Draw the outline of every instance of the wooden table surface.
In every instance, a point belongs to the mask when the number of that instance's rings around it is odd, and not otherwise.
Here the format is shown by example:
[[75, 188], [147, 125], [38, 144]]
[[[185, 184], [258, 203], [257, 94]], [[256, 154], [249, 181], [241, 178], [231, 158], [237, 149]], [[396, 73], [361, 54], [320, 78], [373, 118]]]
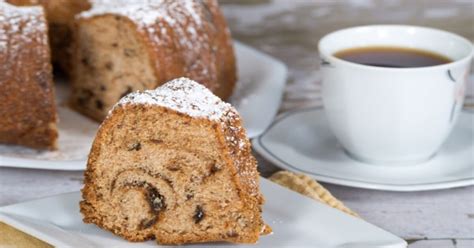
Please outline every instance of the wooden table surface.
[[[317, 42], [325, 33], [345, 27], [368, 24], [410, 24], [436, 27], [457, 33], [474, 41], [474, 1], [437, 0], [433, 1], [385, 0], [357, 0], [335, 1], [297, 0], [225, 0], [221, 3], [235, 39], [239, 40], [276, 57], [286, 63], [289, 69], [289, 76], [282, 106], [280, 112], [298, 108], [321, 104], [318, 84], [320, 80], [318, 70]], [[474, 247], [474, 186], [468, 187], [422, 192], [405, 193], [368, 190], [324, 184], [332, 193], [361, 215], [364, 219], [409, 241], [411, 247]], [[67, 192], [78, 191], [82, 186], [83, 172], [72, 172], [0, 168], [0, 206]], [[260, 170], [265, 177], [278, 169], [257, 155]]]

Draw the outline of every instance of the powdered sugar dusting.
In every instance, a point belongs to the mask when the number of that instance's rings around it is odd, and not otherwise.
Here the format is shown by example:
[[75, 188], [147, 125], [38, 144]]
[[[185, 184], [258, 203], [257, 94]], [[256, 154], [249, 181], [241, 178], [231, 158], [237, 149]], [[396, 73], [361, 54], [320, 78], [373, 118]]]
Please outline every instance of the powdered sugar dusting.
[[182, 77], [171, 81], [154, 90], [148, 90], [141, 92], [132, 93], [124, 97], [117, 103], [116, 107], [128, 104], [136, 104], [157, 105], [171, 109], [181, 113], [186, 114], [192, 117], [203, 118], [214, 120], [219, 120], [229, 115], [233, 115], [236, 111], [230, 104], [226, 103], [216, 96], [209, 90], [200, 84], [190, 79]]
[[16, 50], [20, 49], [21, 46], [25, 44], [30, 43], [34, 40], [43, 44], [47, 44], [47, 39], [46, 32], [47, 28], [42, 7], [17, 7], [4, 2], [0, 1], [0, 53], [9, 53], [14, 54]]
[[[95, 0], [91, 9], [83, 12], [78, 15], [78, 18], [87, 18], [107, 14], [115, 14], [127, 17], [133, 20], [138, 25], [141, 27], [147, 27], [156, 24], [162, 19], [172, 26], [178, 22], [183, 23], [186, 15], [191, 16], [194, 20], [194, 22], [200, 25], [202, 22], [200, 16], [196, 11], [197, 11], [194, 1], [190, 0], [140, 0], [136, 1], [130, 0]], [[177, 15], [177, 13], [181, 13], [181, 15]]]
[[195, 22], [199, 25], [201, 25], [201, 19], [199, 15], [197, 14], [195, 10], [196, 10], [195, 3], [194, 1], [185, 1], [185, 7], [187, 11], [193, 18]]
[[[217, 81], [217, 54], [209, 36], [210, 31], [215, 29], [210, 12], [209, 7], [204, 1], [192, 0], [139, 0], [135, 1], [129, 0], [95, 0], [91, 9], [80, 14], [76, 18], [90, 18], [109, 14], [121, 16], [129, 19], [137, 26], [138, 30], [148, 37], [151, 42], [152, 48], [158, 52], [172, 49], [178, 52], [183, 59], [186, 76], [190, 77], [204, 83]], [[219, 85], [210, 84], [211, 90], [215, 90]]]
[[115, 14], [123, 16], [130, 18], [138, 24], [144, 26], [155, 24], [159, 18], [163, 18], [173, 24], [174, 20], [169, 18], [162, 10], [164, 9], [159, 7], [164, 3], [160, 0], [150, 1], [127, 1], [125, 0], [117, 1], [97, 0], [93, 2], [93, 8], [87, 11], [82, 12], [77, 16], [80, 18], [88, 18], [101, 15], [108, 14]]

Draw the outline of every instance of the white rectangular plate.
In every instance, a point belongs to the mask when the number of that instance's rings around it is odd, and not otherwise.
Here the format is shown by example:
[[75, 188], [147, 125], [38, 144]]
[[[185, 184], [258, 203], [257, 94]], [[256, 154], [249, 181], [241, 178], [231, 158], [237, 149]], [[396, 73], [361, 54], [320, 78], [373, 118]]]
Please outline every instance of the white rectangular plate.
[[[287, 70], [284, 64], [273, 58], [241, 43], [234, 42], [237, 60], [238, 74], [239, 81], [231, 98], [231, 102], [241, 114], [248, 135], [251, 139], [261, 134], [272, 122], [279, 108], [287, 75]], [[65, 103], [69, 93], [66, 82], [58, 82], [56, 88], [59, 119], [59, 151], [39, 151], [18, 146], [0, 145], [0, 167], [10, 167], [59, 170], [84, 170], [88, 153], [99, 124], [87, 118], [68, 108]]]
[[[261, 183], [261, 189], [266, 199], [263, 214], [265, 222], [271, 226], [273, 230], [272, 235], [262, 236], [256, 245], [243, 245], [220, 243], [193, 245], [193, 247], [225, 246], [240, 247], [309, 247], [340, 248], [345, 247], [358, 248], [402, 248], [407, 246], [405, 241], [371, 224], [298, 194], [262, 178]], [[0, 220], [20, 230], [57, 247], [157, 247], [156, 243], [152, 241], [137, 243], [130, 243], [118, 237], [91, 224], [84, 224], [79, 210], [80, 192], [70, 193], [13, 205], [0, 208]]]

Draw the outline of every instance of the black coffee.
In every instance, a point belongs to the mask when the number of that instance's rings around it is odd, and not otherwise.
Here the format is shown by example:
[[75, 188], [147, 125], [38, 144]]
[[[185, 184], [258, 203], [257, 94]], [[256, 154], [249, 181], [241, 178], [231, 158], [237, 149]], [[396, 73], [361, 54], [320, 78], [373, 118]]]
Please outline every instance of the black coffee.
[[424, 50], [400, 47], [393, 47], [372, 46], [368, 47], [365, 47], [346, 49], [335, 53], [334, 56], [341, 59], [355, 63], [372, 66], [381, 67], [406, 68], [423, 67], [439, 65], [453, 62], [448, 58], [440, 54], [439, 54]]

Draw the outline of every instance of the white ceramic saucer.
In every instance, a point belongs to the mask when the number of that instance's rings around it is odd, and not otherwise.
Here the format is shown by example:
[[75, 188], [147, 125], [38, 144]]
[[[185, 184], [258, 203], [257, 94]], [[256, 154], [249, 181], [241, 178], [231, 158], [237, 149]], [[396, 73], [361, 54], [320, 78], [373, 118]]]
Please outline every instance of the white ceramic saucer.
[[348, 186], [380, 190], [403, 191], [416, 191], [440, 189], [465, 186], [474, 184], [474, 112], [465, 110], [461, 112], [457, 122], [450, 136], [436, 156], [426, 162], [414, 165], [392, 165], [388, 166], [367, 164], [351, 159], [344, 151], [329, 128], [322, 108], [311, 108], [288, 113], [284, 115], [272, 124], [267, 131], [253, 141], [253, 148], [267, 159], [283, 169], [307, 174], [319, 181]]

